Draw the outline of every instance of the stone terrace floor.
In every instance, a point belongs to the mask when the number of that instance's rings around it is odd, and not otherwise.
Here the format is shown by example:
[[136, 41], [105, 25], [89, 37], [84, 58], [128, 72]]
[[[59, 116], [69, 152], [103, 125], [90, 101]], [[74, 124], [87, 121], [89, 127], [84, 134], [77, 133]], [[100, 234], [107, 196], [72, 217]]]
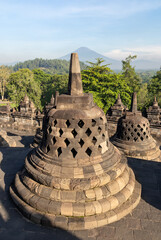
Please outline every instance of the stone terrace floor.
[[136, 160], [128, 159], [129, 164], [134, 171], [137, 179], [142, 184], [142, 198], [140, 203], [132, 213], [119, 221], [97, 229], [72, 232], [68, 232], [61, 229], [47, 228], [33, 223], [26, 219], [20, 214], [9, 196], [9, 187], [11, 184], [17, 171], [23, 167], [25, 156], [30, 150], [29, 145], [32, 141], [32, 136], [25, 136], [21, 134], [19, 135], [15, 133], [11, 135], [17, 142], [17, 148], [0, 148], [0, 240], [42, 240], [82, 240], [133, 240], [161, 240], [161, 163], [151, 162], [140, 160]]

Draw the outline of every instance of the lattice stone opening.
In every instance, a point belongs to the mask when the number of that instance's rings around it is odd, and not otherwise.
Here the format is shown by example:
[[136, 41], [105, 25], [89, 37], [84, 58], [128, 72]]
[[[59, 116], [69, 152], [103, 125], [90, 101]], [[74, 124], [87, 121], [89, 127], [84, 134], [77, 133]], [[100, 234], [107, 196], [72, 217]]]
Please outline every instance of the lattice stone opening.
[[145, 137], [148, 139], [148, 136]]
[[47, 154], [50, 150], [50, 147], [51, 146], [47, 145]]
[[145, 127], [145, 124], [142, 125]]
[[78, 123], [78, 125], [81, 129], [84, 125], [84, 124], [83, 120], [80, 120]]
[[140, 128], [140, 125], [138, 123], [137, 127]]
[[134, 139], [135, 143], [138, 139], [136, 136]]
[[49, 129], [49, 133], [53, 132], [52, 131], [52, 127], [50, 125]]
[[132, 131], [131, 134], [132, 138], [134, 135], [134, 133]]
[[73, 148], [72, 147], [71, 151], [73, 155], [73, 158], [75, 158], [77, 154], [77, 151]]
[[99, 152], [102, 152], [102, 146], [100, 144], [98, 147]]
[[69, 146], [70, 142], [67, 137], [64, 141], [65, 142], [67, 147]]
[[63, 131], [60, 127], [59, 134], [60, 132], [60, 138], [62, 136], [63, 132]]
[[140, 139], [143, 141], [144, 139], [141, 135]]
[[92, 119], [92, 126], [93, 128], [96, 124], [96, 120]]
[[141, 128], [141, 133], [143, 130], [143, 128]]
[[74, 137], [75, 138], [78, 133], [77, 133], [75, 129], [74, 130], [73, 128], [72, 133]]
[[85, 133], [87, 133], [85, 134], [89, 137], [91, 135], [92, 131], [88, 128]]
[[105, 140], [105, 134], [103, 132], [102, 137], [102, 139]]
[[82, 148], [83, 144], [84, 146], [84, 142], [81, 138], [80, 141], [78, 142]]
[[99, 134], [100, 134], [102, 130], [101, 127], [98, 127], [98, 130]]
[[130, 139], [129, 135], [127, 138], [128, 142]]
[[128, 131], [130, 131], [130, 128], [128, 128]]
[[132, 123], [131, 125], [132, 129], [134, 126]]
[[92, 143], [95, 145], [97, 141], [97, 140], [94, 136], [92, 139]]
[[137, 129], [135, 127], [134, 131], [137, 132]]
[[143, 132], [144, 135], [146, 135], [146, 132]]
[[62, 154], [62, 150], [60, 146], [57, 150], [58, 156], [58, 157]]
[[55, 136], [53, 138], [53, 144], [55, 144], [57, 142]]
[[69, 120], [67, 120], [66, 123], [66, 124], [68, 128], [71, 124]]
[[92, 152], [92, 150], [88, 147], [85, 152], [87, 152], [85, 153], [89, 156], [91, 156]]
[[57, 123], [57, 120], [55, 118], [54, 125], [55, 127]]
[[140, 136], [140, 133], [138, 131], [137, 135]]

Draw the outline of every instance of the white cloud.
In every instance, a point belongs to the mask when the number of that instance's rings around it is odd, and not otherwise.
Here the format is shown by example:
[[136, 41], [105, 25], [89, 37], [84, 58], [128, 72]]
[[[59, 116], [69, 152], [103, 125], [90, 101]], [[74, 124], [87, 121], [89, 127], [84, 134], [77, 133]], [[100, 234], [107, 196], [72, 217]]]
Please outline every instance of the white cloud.
[[161, 59], [161, 46], [144, 46], [140, 47], [130, 48], [118, 49], [114, 49], [109, 51], [103, 54], [106, 56], [115, 59], [120, 60], [124, 59], [129, 55], [137, 55], [137, 59], [155, 60]]

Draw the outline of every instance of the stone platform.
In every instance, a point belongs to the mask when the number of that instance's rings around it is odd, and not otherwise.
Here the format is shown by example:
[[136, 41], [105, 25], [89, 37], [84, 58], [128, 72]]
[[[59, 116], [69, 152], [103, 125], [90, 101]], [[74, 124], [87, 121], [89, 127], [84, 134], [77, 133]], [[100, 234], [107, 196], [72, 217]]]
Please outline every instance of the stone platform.
[[138, 159], [134, 161], [129, 158], [128, 161], [130, 166], [133, 170], [138, 181], [142, 186], [142, 200], [133, 212], [117, 222], [93, 230], [73, 231], [65, 231], [59, 228], [47, 228], [33, 223], [26, 219], [20, 214], [10, 198], [9, 193], [9, 187], [12, 182], [17, 171], [23, 168], [25, 156], [30, 150], [28, 146], [31, 141], [31, 136], [21, 136], [14, 134], [13, 137], [17, 143], [17, 148], [1, 148], [0, 159], [1, 168], [0, 171], [0, 239], [11, 240], [17, 239], [23, 240], [32, 239], [36, 240], [47, 239], [72, 240], [76, 239], [89, 240], [102, 240], [106, 239], [111, 240], [124, 240], [122, 239], [131, 240], [156, 240], [161, 239], [161, 186], [161, 163], [141, 160]]

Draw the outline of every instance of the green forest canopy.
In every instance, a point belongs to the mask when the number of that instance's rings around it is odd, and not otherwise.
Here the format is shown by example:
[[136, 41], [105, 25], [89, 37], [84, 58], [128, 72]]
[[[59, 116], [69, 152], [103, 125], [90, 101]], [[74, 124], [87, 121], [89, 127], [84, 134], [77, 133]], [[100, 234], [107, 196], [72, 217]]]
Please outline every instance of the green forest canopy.
[[[85, 92], [90, 92], [93, 94], [94, 100], [100, 108], [101, 108], [106, 112], [112, 104], [113, 105], [119, 93], [120, 93], [123, 103], [129, 107], [131, 102], [131, 96], [134, 90], [138, 93], [138, 104], [140, 111], [152, 104], [152, 102], [155, 94], [161, 106], [161, 95], [160, 97], [161, 89], [160, 90], [161, 82], [161, 69], [157, 72], [136, 72], [134, 67], [131, 66], [131, 61], [137, 56], [129, 56], [124, 60], [122, 62], [122, 71], [116, 73], [110, 69], [109, 65], [103, 65], [103, 59], [96, 59], [96, 63], [89, 62], [88, 66], [81, 62], [83, 86]], [[69, 62], [65, 60], [50, 60], [37, 59], [28, 61], [17, 64], [12, 68], [12, 72], [6, 82], [5, 90], [5, 97], [6, 97], [18, 105], [26, 92], [31, 99], [35, 103], [36, 107], [42, 110], [45, 104], [50, 101], [51, 95], [57, 91], [61, 94], [67, 92], [67, 87], [69, 66]], [[11, 71], [10, 67], [7, 71]]]

